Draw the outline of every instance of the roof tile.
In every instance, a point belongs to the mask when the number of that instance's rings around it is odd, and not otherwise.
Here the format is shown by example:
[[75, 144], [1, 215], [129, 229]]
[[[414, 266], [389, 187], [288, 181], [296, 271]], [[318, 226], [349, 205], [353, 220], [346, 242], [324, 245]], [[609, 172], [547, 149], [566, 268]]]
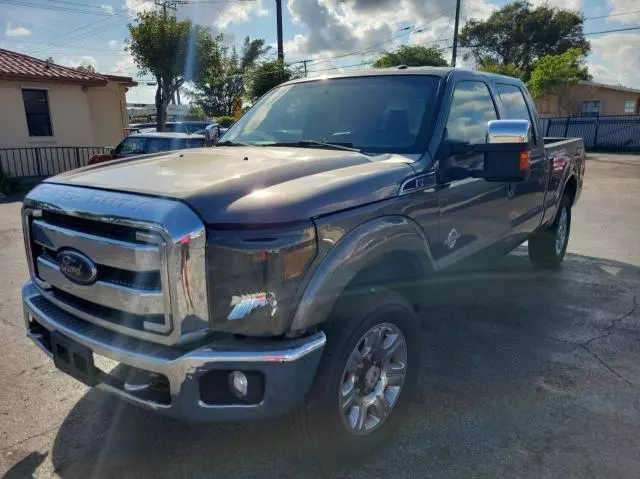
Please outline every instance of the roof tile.
[[94, 73], [84, 72], [71, 68], [65, 67], [19, 53], [3, 49], [0, 49], [0, 78], [5, 79], [36, 80], [44, 80], [53, 82], [68, 83], [75, 83], [85, 85], [106, 85], [108, 77], [107, 76]]

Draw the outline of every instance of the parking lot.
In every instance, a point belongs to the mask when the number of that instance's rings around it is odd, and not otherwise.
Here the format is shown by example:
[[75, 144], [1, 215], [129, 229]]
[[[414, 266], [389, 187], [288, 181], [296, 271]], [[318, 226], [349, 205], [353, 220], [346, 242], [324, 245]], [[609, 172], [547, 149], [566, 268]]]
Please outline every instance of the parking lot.
[[637, 478], [640, 470], [640, 174], [640, 156], [599, 154], [589, 156], [584, 192], [573, 214], [569, 252], [560, 272], [533, 271], [523, 247], [490, 268], [445, 276], [424, 316], [424, 360], [419, 391], [407, 423], [388, 448], [358, 467], [338, 468], [324, 464], [313, 465], [296, 460], [296, 443], [285, 421], [201, 426], [184, 424], [148, 413], [84, 386], [57, 371], [50, 360], [25, 338], [19, 288], [28, 277], [19, 218], [20, 202], [0, 199], [0, 448], [0, 474], [7, 478], [42, 477], [299, 477], [516, 477]]

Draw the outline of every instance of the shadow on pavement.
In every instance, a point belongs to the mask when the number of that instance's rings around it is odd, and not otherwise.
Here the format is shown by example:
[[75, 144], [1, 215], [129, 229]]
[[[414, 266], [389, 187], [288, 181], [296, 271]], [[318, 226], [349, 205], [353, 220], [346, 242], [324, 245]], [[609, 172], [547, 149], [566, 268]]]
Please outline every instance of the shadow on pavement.
[[640, 459], [635, 460], [640, 419], [638, 391], [607, 370], [582, 344], [618, 325], [621, 329], [640, 285], [640, 268], [623, 263], [568, 254], [563, 268], [556, 272], [533, 270], [520, 249], [491, 268], [447, 275], [432, 290], [429, 307], [422, 314], [427, 321], [424, 330], [424, 359], [419, 390], [410, 412], [410, 419], [386, 451], [357, 468], [337, 471], [326, 465], [305, 465], [295, 461], [295, 440], [284, 420], [202, 426], [183, 424], [136, 408], [92, 389], [73, 408], [58, 432], [52, 452], [53, 468], [63, 477], [345, 477], [474, 477], [607, 476], [607, 465], [616, 464], [618, 474], [639, 469]]
[[8, 471], [3, 475], [3, 479], [22, 479], [36, 477], [34, 474], [37, 468], [43, 463], [47, 456], [47, 453], [43, 454], [36, 452], [32, 452], [25, 457]]

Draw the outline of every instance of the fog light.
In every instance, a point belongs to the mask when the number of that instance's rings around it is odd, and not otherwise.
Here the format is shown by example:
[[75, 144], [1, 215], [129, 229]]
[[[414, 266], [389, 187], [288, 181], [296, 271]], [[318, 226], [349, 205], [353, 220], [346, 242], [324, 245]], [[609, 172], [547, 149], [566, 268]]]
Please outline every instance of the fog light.
[[247, 378], [245, 374], [239, 371], [232, 371], [229, 375], [229, 381], [230, 387], [233, 393], [239, 398], [246, 397], [248, 390], [248, 382]]

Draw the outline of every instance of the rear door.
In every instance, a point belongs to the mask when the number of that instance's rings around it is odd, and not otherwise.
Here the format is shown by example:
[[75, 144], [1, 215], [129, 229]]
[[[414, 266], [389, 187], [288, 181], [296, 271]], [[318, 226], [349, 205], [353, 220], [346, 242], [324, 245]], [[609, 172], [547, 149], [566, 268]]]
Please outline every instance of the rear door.
[[529, 120], [531, 124], [532, 140], [533, 147], [532, 152], [530, 173], [524, 181], [510, 184], [508, 190], [508, 202], [510, 226], [512, 239], [516, 241], [529, 235], [540, 223], [543, 211], [543, 205], [549, 168], [549, 162], [545, 156], [543, 140], [539, 134], [537, 116], [531, 110], [532, 106], [528, 105], [524, 92], [518, 84], [495, 83], [495, 87], [501, 104], [501, 118]]
[[[487, 259], [486, 249], [500, 242], [508, 230], [508, 215], [505, 208], [508, 183], [490, 182], [483, 179], [469, 177], [450, 180], [446, 176], [439, 178], [438, 187], [440, 216], [439, 239], [432, 252], [440, 267], [445, 268], [455, 263], [462, 266], [472, 260], [482, 258]], [[481, 168], [484, 160], [484, 153], [470, 153], [450, 155], [446, 153], [448, 143], [458, 143], [481, 144], [486, 143], [487, 121], [498, 119], [498, 111], [487, 83], [477, 77], [456, 81], [451, 97], [450, 106], [438, 155], [439, 169], [444, 172], [450, 167]]]

